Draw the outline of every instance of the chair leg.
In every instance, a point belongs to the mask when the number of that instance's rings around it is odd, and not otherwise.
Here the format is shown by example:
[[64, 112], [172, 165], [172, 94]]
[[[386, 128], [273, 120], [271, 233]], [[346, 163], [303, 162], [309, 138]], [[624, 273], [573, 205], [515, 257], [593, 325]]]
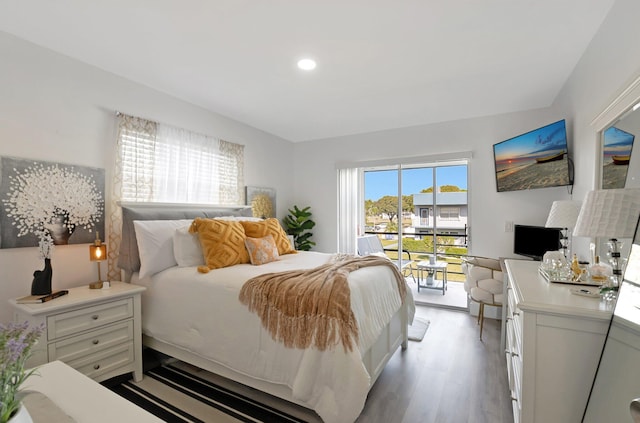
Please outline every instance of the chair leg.
[[482, 340], [483, 325], [484, 319], [484, 303], [480, 303], [479, 317], [480, 321], [480, 340]]

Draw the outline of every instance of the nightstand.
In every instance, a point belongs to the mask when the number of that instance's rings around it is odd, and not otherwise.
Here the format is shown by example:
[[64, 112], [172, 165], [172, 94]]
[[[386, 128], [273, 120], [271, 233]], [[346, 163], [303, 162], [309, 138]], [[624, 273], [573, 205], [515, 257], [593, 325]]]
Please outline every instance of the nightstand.
[[31, 326], [43, 324], [45, 329], [39, 341], [34, 347], [32, 355], [27, 363], [27, 367], [33, 367], [57, 360], [64, 362], [89, 377], [99, 382], [129, 372], [134, 372], [134, 381], [141, 381], [143, 375], [140, 295], [145, 287], [119, 282], [112, 282], [109, 289], [90, 289], [86, 286], [70, 288], [68, 294], [42, 304], [17, 304], [15, 299], [10, 301], [15, 309], [13, 321], [20, 322], [28, 321]]

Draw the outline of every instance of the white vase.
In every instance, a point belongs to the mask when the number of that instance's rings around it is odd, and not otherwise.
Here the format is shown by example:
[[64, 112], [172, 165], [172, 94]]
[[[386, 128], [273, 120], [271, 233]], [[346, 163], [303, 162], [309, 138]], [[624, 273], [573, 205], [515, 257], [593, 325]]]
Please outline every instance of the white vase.
[[33, 421], [26, 407], [21, 403], [16, 413], [9, 419], [7, 423], [33, 423]]

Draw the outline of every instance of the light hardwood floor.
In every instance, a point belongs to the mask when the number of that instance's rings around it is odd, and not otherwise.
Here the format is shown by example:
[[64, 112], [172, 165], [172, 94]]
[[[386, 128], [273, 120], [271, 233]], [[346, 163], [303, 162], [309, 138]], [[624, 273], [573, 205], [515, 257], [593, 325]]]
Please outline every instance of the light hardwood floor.
[[365, 408], [357, 422], [364, 423], [400, 422], [405, 423], [512, 423], [513, 419], [507, 379], [505, 358], [499, 346], [500, 336], [500, 321], [486, 318], [482, 342], [479, 338], [479, 328], [474, 317], [465, 312], [417, 305], [417, 315], [430, 320], [431, 324], [422, 342], [409, 342], [409, 348], [394, 355], [370, 392]]

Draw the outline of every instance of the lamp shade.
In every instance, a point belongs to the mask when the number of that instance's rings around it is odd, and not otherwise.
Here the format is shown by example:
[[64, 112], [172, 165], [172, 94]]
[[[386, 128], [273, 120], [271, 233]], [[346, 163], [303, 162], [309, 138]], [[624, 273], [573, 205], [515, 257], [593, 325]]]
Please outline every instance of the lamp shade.
[[107, 245], [101, 242], [98, 231], [96, 234], [96, 238], [93, 244], [89, 246], [89, 251], [90, 261], [103, 261], [107, 259]]
[[573, 236], [582, 237], [633, 238], [640, 213], [640, 188], [631, 188], [629, 189], [616, 189], [596, 190], [588, 192], [582, 206], [573, 232]]
[[90, 245], [89, 248], [90, 257], [90, 261], [102, 261], [106, 260], [107, 256], [107, 246], [106, 244], [103, 244], [99, 245]]
[[545, 226], [553, 228], [572, 228], [575, 226], [581, 207], [581, 202], [577, 201], [554, 201], [553, 203], [547, 220]]

